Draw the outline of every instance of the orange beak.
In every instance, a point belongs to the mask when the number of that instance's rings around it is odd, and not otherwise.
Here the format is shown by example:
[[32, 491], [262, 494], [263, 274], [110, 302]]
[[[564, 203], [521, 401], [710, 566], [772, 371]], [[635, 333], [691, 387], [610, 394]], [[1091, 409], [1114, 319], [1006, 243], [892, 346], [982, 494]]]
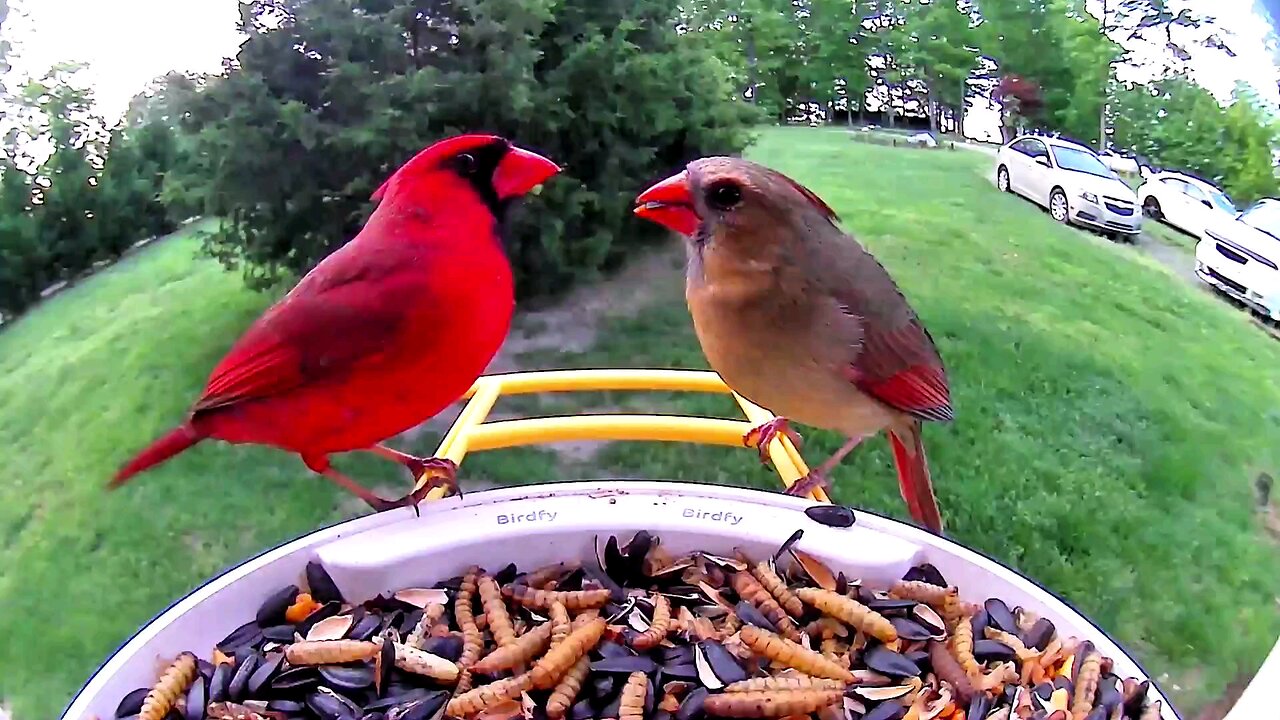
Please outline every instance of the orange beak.
[[701, 221], [695, 209], [686, 171], [682, 171], [650, 187], [637, 197], [634, 214], [647, 220], [657, 223], [686, 236], [692, 236], [699, 228]]
[[512, 146], [499, 162], [492, 176], [492, 185], [499, 198], [505, 200], [526, 194], [562, 170], [557, 164], [538, 154]]

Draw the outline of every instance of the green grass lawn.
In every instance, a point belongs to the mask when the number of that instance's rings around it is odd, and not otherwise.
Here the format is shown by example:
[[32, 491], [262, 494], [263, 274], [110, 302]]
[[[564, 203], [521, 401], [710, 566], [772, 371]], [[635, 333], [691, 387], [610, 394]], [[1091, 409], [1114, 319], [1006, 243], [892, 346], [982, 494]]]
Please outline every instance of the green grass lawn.
[[[1060, 592], [1117, 634], [1155, 674], [1167, 673], [1185, 712], [1195, 709], [1240, 671], [1253, 671], [1280, 631], [1280, 553], [1260, 530], [1250, 490], [1256, 472], [1280, 470], [1280, 385], [1275, 372], [1280, 348], [1241, 316], [1178, 280], [1133, 250], [1059, 226], [1027, 202], [994, 191], [987, 158], [964, 152], [910, 152], [852, 142], [842, 132], [777, 128], [765, 131], [751, 156], [794, 175], [820, 193], [893, 272], [931, 330], [949, 366], [958, 421], [925, 429], [938, 492], [952, 535], [1012, 564]], [[0, 695], [20, 720], [52, 718], [105, 654], [169, 601], [232, 562], [351, 512], [347, 498], [283, 452], [212, 444], [197, 448], [108, 495], [102, 487], [120, 462], [179, 418], [217, 359], [270, 298], [243, 290], [239, 277], [198, 256], [198, 243], [190, 234], [160, 243], [35, 309], [0, 336], [0, 456], [8, 461], [9, 479], [0, 488]], [[469, 457], [463, 472], [505, 483], [619, 475], [777, 486], [749, 451], [650, 444], [610, 445], [590, 463], [567, 467], [548, 452], [515, 449]], [[706, 366], [695, 345], [674, 271], [650, 308], [614, 320], [588, 353], [530, 357], [543, 366]], [[857, 451], [837, 474], [836, 499], [904, 517], [884, 439], [873, 439]], [[736, 416], [724, 398], [610, 395], [588, 399], [596, 405]], [[343, 466], [370, 482], [404, 483], [390, 462], [343, 457]], [[838, 446], [839, 438], [801, 428], [812, 462]], [[425, 434], [413, 449], [431, 450], [435, 437]]]

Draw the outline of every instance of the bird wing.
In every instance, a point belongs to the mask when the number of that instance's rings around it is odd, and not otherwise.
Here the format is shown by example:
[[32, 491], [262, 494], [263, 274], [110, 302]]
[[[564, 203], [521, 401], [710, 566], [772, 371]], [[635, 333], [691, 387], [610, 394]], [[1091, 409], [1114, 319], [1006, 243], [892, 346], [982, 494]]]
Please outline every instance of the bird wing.
[[343, 376], [357, 363], [368, 361], [388, 352], [407, 317], [406, 309], [423, 304], [427, 273], [413, 267], [414, 258], [407, 258], [389, 247], [373, 252], [354, 253], [350, 242], [321, 263], [290, 292], [247, 330], [213, 371], [201, 398], [193, 406], [194, 413], [288, 392], [300, 386]]
[[859, 389], [889, 406], [922, 420], [947, 421], [954, 419], [945, 368], [934, 341], [887, 272], [874, 257], [855, 244], [853, 256], [855, 261], [831, 292], [849, 321], [860, 323], [861, 341], [854, 356], [845, 368], [846, 375]]

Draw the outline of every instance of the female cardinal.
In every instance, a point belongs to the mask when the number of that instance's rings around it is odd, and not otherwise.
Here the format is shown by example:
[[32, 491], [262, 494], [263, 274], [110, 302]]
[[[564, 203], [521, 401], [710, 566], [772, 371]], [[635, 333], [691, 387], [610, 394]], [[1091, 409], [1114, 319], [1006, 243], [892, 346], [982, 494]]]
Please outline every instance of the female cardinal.
[[816, 486], [828, 486], [827, 474], [866, 436], [887, 430], [896, 462], [902, 496], [915, 520], [938, 534], [943, 531], [921, 439], [921, 420], [948, 421], [953, 418], [945, 370], [933, 341], [885, 269], [859, 243], [836, 227], [837, 215], [813, 192], [778, 172], [746, 160], [715, 156], [694, 161], [683, 171], [647, 189], [637, 199], [636, 214], [686, 235], [689, 260], [685, 293], [697, 336], [710, 364], [734, 391], [778, 415], [778, 419], [750, 431], [743, 442], [758, 447], [764, 461], [769, 443], [780, 431], [797, 440], [785, 418], [843, 433], [850, 439], [829, 459], [787, 490], [802, 495]]
[[514, 305], [512, 271], [501, 243], [501, 227], [508, 204], [559, 172], [557, 164], [493, 135], [462, 135], [443, 140], [421, 151], [387, 179], [371, 197], [379, 203], [363, 228], [352, 240], [320, 262], [289, 293], [254, 322], [217, 365], [185, 422], [142, 451], [116, 474], [111, 489], [206, 438], [274, 446], [300, 455], [306, 466], [360, 497], [377, 511], [418, 502], [431, 486], [429, 481], [397, 501], [384, 500], [330, 466], [329, 454], [363, 449], [407, 465], [416, 481], [428, 473], [456, 489], [456, 466], [450, 460], [409, 456], [380, 443], [425, 421], [463, 395], [489, 363], [507, 335]]

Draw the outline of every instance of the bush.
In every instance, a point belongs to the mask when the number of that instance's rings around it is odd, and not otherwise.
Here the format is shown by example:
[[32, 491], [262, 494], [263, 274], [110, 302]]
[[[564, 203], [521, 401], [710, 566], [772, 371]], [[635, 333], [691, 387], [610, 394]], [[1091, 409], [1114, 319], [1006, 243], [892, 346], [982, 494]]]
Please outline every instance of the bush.
[[540, 195], [529, 198], [509, 230], [509, 247], [521, 296], [551, 292], [614, 263], [656, 230], [631, 218], [633, 196], [652, 180], [701, 154], [739, 152], [747, 143], [755, 109], [734, 99], [726, 68], [703, 46], [674, 31], [675, 0], [257, 0], [243, 5], [242, 28], [249, 36], [236, 60], [192, 99], [183, 124], [194, 150], [191, 169], [170, 178], [165, 194], [200, 196], [206, 213], [226, 219], [206, 247], [229, 267], [242, 267], [250, 284], [260, 287], [305, 271], [356, 233], [372, 207], [368, 197], [388, 174], [427, 144], [458, 132], [494, 132], [549, 156], [566, 168]]

